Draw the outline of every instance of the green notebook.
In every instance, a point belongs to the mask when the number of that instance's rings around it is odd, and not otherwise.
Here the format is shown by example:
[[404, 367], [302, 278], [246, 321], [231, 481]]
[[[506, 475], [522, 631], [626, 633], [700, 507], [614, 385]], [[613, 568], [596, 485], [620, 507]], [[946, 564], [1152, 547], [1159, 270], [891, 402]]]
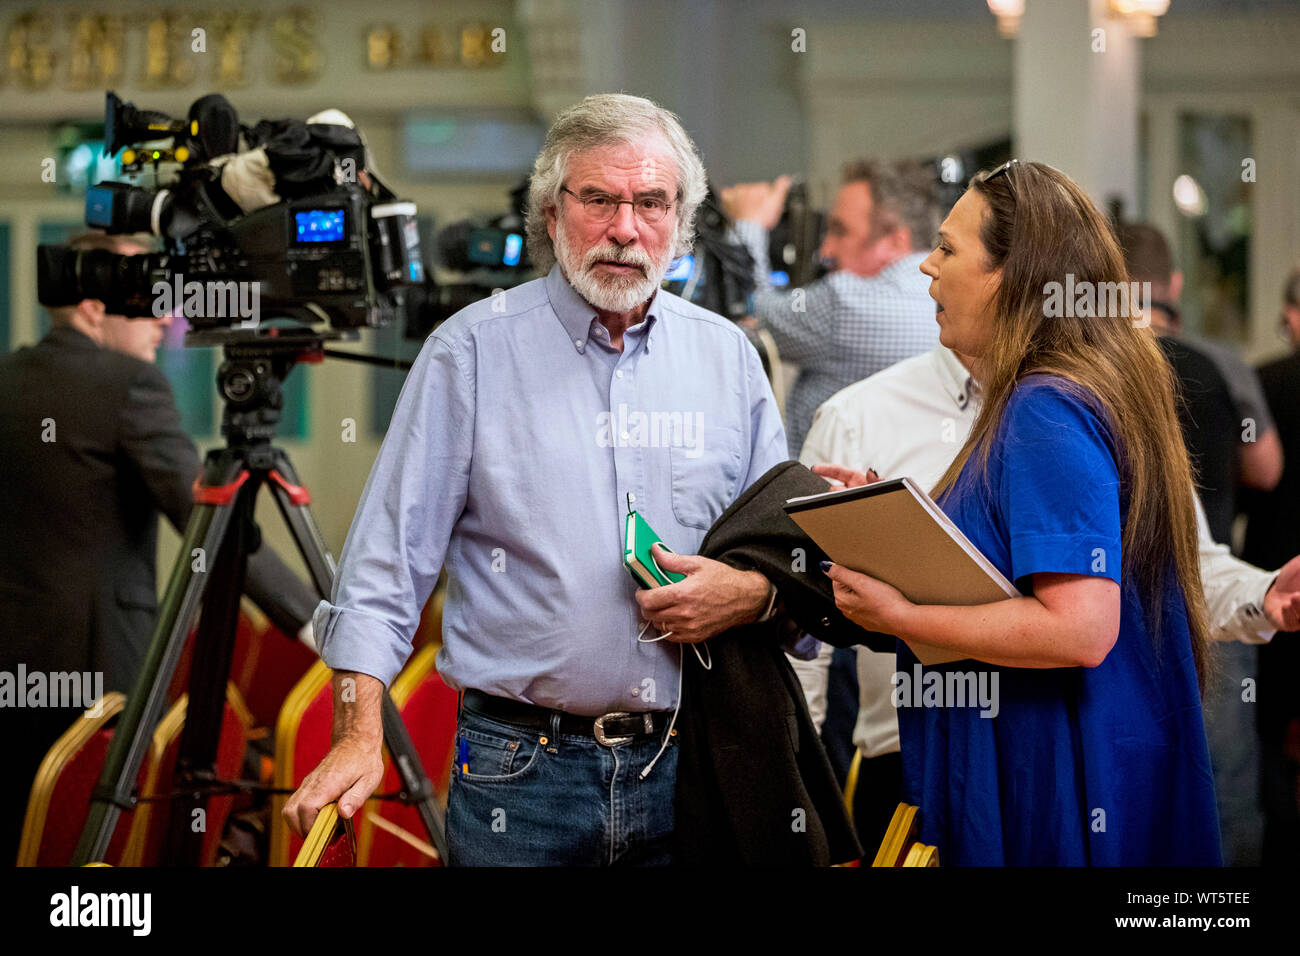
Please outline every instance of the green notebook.
[[660, 569], [651, 552], [652, 545], [658, 541], [665, 550], [672, 551], [658, 536], [637, 511], [631, 511], [627, 516], [625, 528], [625, 564], [640, 587], [648, 589], [664, 586], [684, 580], [685, 575]]

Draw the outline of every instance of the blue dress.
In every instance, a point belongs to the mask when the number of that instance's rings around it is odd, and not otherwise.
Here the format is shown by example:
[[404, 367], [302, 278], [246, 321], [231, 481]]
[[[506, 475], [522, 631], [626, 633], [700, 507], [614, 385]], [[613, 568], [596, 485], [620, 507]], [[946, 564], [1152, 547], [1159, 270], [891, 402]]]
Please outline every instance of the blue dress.
[[1217, 811], [1183, 595], [1172, 567], [1166, 579], [1160, 646], [1156, 649], [1135, 583], [1121, 577], [1121, 539], [1126, 513], [1109, 430], [1097, 411], [1060, 387], [1060, 378], [1035, 374], [1015, 387], [989, 456], [987, 487], [969, 464], [939, 504], [978, 549], [1027, 595], [1035, 572], [1102, 575], [1122, 584], [1122, 615], [1117, 642], [1100, 667], [1044, 669], [996, 667], [968, 660], [924, 669], [900, 640], [897, 665], [901, 673], [972, 672], [997, 690], [997, 708], [974, 706], [915, 706], [920, 697], [897, 694], [906, 800], [921, 807], [921, 841], [937, 846], [942, 865], [1221, 865]]

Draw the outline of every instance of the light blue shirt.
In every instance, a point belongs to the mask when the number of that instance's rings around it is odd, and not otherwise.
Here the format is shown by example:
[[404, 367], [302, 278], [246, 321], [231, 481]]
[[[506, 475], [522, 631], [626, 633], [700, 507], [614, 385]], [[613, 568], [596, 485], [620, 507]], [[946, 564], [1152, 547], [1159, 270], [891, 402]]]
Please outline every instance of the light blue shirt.
[[593, 309], [570, 287], [557, 266], [549, 275], [474, 303], [430, 334], [405, 383], [346, 540], [331, 602], [322, 602], [314, 619], [322, 657], [332, 669], [363, 672], [390, 684], [407, 658], [422, 608], [445, 561], [449, 579], [437, 667], [447, 684], [579, 714], [670, 709], [675, 705], [680, 649], [669, 642], [637, 643], [641, 620], [632, 579], [622, 563], [627, 494], [660, 537], [678, 553], [695, 553], [709, 526], [748, 485], [786, 457], [786, 438], [773, 395], [754, 348], [734, 324], [666, 292], [658, 291], [643, 321], [625, 331], [622, 353], [613, 348]]

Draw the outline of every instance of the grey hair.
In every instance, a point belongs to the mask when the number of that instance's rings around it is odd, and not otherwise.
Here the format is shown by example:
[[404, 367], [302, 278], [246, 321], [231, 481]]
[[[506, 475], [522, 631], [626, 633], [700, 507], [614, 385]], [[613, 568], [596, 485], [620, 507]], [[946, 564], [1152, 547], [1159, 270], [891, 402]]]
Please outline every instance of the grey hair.
[[677, 191], [675, 201], [677, 217], [673, 255], [680, 258], [693, 248], [695, 215], [708, 190], [706, 176], [697, 148], [673, 113], [644, 98], [623, 94], [600, 94], [589, 96], [560, 113], [552, 124], [533, 168], [528, 197], [525, 229], [528, 252], [536, 269], [546, 273], [556, 261], [553, 244], [547, 229], [546, 211], [558, 207], [569, 160], [576, 153], [603, 146], [630, 144], [649, 132], [663, 136], [676, 163]]
[[938, 198], [934, 176], [926, 166], [916, 161], [885, 162], [872, 159], [861, 159], [847, 163], [843, 169], [843, 184], [865, 182], [870, 190], [872, 202], [868, 237], [875, 240], [899, 227], [905, 227], [910, 231], [912, 251], [925, 251], [933, 247], [943, 217]]

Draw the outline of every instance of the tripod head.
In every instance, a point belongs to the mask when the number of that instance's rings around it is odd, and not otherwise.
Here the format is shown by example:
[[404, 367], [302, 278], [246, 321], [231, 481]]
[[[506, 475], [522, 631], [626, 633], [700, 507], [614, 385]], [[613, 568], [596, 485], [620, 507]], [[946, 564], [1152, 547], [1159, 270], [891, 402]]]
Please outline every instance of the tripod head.
[[278, 327], [270, 326], [250, 330], [232, 329], [189, 331], [186, 336], [185, 347], [222, 346], [225, 358], [217, 372], [218, 393], [224, 403], [221, 430], [228, 447], [268, 446], [275, 436], [283, 411], [283, 382], [296, 364], [321, 362], [326, 352], [324, 345], [327, 340], [356, 340], [360, 334], [354, 330], [333, 330], [317, 331], [301, 326]]

